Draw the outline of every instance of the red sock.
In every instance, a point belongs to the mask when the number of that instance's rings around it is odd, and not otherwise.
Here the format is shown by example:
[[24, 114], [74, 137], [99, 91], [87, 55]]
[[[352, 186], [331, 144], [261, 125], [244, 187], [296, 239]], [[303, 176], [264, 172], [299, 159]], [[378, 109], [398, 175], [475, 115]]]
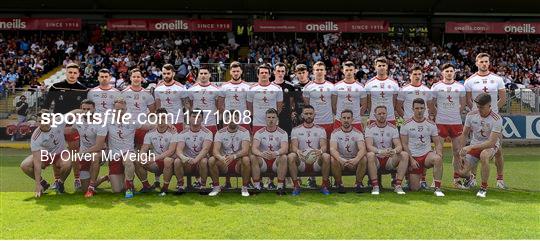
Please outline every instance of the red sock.
[[400, 179], [396, 179], [395, 184], [397, 186], [401, 186], [402, 182], [402, 180]]
[[440, 188], [441, 186], [441, 181], [439, 180], [434, 180], [435, 186], [435, 188]]
[[217, 182], [213, 182], [213, 186], [215, 187], [220, 185], [218, 180]]
[[80, 179], [80, 171], [75, 171], [74, 174], [74, 178], [76, 179]]
[[488, 185], [487, 182], [482, 182], [481, 184], [481, 188], [486, 189], [487, 189]]
[[327, 179], [323, 179], [322, 184], [323, 187], [328, 187], [329, 185], [329, 180]]
[[423, 173], [421, 179], [422, 182], [425, 182], [426, 181], [426, 177], [425, 173]]
[[499, 174], [501, 175], [497, 175], [497, 180], [503, 180], [503, 174]]
[[296, 180], [293, 180], [293, 184], [295, 188], [299, 188], [300, 186], [299, 187], [299, 183], [298, 179], [294, 179]]
[[455, 172], [454, 172], [453, 176], [455, 180], [456, 179], [460, 178], [460, 177], [459, 173]]
[[150, 183], [146, 180], [142, 182], [144, 188], [150, 188], [151, 187]]
[[184, 182], [183, 179], [177, 181], [177, 186], [183, 187], [184, 186]]
[[166, 183], [164, 182], [161, 189], [162, 192], [166, 192], [168, 189], [169, 183]]
[[378, 187], [379, 186], [378, 179], [371, 179], [371, 183], [373, 187]]
[[132, 189], [134, 188], [133, 181], [131, 180], [126, 180], [125, 183], [125, 188], [128, 189]]

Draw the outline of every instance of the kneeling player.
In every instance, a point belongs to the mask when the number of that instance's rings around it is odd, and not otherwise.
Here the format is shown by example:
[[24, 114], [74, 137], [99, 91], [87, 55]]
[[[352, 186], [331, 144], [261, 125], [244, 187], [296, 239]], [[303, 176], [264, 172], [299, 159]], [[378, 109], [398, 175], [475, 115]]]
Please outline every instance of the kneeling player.
[[272, 172], [277, 173], [278, 179], [278, 184], [277, 195], [285, 195], [284, 185], [287, 168], [288, 136], [286, 132], [278, 127], [278, 112], [272, 108], [266, 111], [266, 127], [260, 129], [255, 133], [252, 148], [252, 154], [250, 158], [252, 162], [252, 176], [255, 188], [257, 191], [261, 191], [260, 177], [262, 172]]
[[[387, 114], [387, 108], [384, 106], [379, 106], [375, 108], [375, 114], [376, 122], [371, 124], [366, 131], [366, 141], [368, 165], [375, 165], [378, 169], [380, 173], [397, 171], [397, 177], [395, 183], [394, 191], [398, 194], [405, 194], [401, 185], [407, 171], [409, 160], [409, 156], [407, 152], [403, 151], [397, 128], [386, 120]], [[368, 166], [370, 172], [372, 167]]]
[[[435, 124], [424, 116], [426, 107], [424, 99], [418, 98], [413, 101], [413, 105], [412, 107], [414, 112], [413, 117], [405, 122], [404, 126], [401, 127], [401, 137], [403, 148], [410, 155], [409, 162], [409, 175], [409, 186], [411, 191], [416, 191], [420, 189], [420, 180], [425, 168], [434, 168], [433, 174], [435, 186], [435, 195], [442, 198], [444, 194], [441, 190], [441, 182], [443, 169], [442, 158], [442, 145], [439, 139], [438, 130]], [[435, 145], [435, 153], [431, 147], [433, 142]]]
[[39, 126], [34, 132], [32, 136], [30, 145], [32, 154], [25, 158], [20, 165], [23, 172], [31, 178], [35, 180], [35, 197], [40, 197], [45, 190], [51, 186], [41, 177], [41, 170], [51, 165], [53, 166], [56, 190], [59, 194], [64, 192], [64, 183], [71, 170], [71, 165], [69, 153], [64, 151], [65, 149], [65, 140], [64, 136], [65, 122], [53, 127], [49, 124], [45, 124], [42, 120], [44, 114], [48, 112], [48, 110], [41, 110], [39, 116]]
[[475, 169], [479, 160], [481, 165], [481, 177], [482, 181], [480, 190], [478, 191], [477, 196], [482, 198], [486, 197], [487, 189], [487, 182], [489, 178], [489, 162], [495, 155], [500, 146], [500, 142], [502, 129], [502, 117], [491, 110], [491, 96], [488, 94], [479, 94], [475, 100], [478, 110], [469, 112], [466, 118], [462, 137], [463, 145], [466, 138], [472, 131], [472, 138], [469, 146], [464, 146], [460, 152], [461, 156], [466, 158], [464, 170], [460, 173], [464, 176], [468, 176], [474, 168]]
[[[362, 179], [366, 172], [367, 160], [365, 157], [366, 151], [364, 136], [360, 131], [352, 127], [353, 118], [353, 114], [351, 110], [346, 109], [341, 112], [340, 122], [342, 123], [340, 128], [333, 131], [330, 140], [330, 149], [332, 168], [332, 172], [338, 189], [338, 193], [346, 193], [342, 180], [342, 170], [355, 171], [356, 175], [356, 183], [355, 187], [357, 192], [360, 192], [362, 187]], [[378, 194], [378, 184], [376, 174], [374, 177], [370, 175], [374, 189], [372, 194]]]
[[[302, 111], [303, 124], [294, 128], [293, 129], [291, 135], [291, 152], [288, 156], [289, 168], [289, 172], [294, 184], [294, 189], [292, 193], [295, 196], [300, 194], [300, 187], [298, 177], [298, 172], [306, 172], [310, 173], [315, 172], [322, 172], [323, 180], [321, 191], [324, 195], [329, 195], [330, 193], [328, 189], [329, 184], [330, 162], [330, 156], [327, 152], [327, 139], [325, 129], [313, 123], [315, 114], [313, 106], [307, 104]], [[306, 163], [307, 154], [311, 153], [314, 152], [316, 156], [316, 161], [310, 164]]]
[[201, 193], [205, 186], [208, 175], [208, 155], [212, 144], [213, 138], [212, 132], [203, 126], [202, 125], [202, 111], [199, 109], [195, 109], [189, 113], [189, 126], [177, 135], [177, 141], [176, 154], [179, 158], [174, 159], [174, 171], [178, 181], [176, 190], [176, 194], [184, 194], [183, 179], [184, 173], [188, 173], [192, 175], [199, 175], [201, 178], [199, 189]]
[[156, 158], [145, 158], [148, 160], [140, 160], [134, 164], [137, 175], [143, 184], [143, 187], [140, 192], [148, 192], [152, 190], [147, 179], [147, 171], [151, 172], [158, 175], [164, 174], [164, 182], [161, 191], [160, 196], [166, 195], [169, 183], [172, 177], [173, 171], [173, 165], [174, 159], [172, 158], [175, 152], [176, 146], [176, 130], [173, 125], [169, 125], [166, 120], [166, 116], [167, 112], [165, 108], [159, 108], [156, 112], [158, 119], [157, 128], [146, 133], [140, 153], [148, 153], [151, 147], [152, 148]]
[[210, 173], [213, 183], [213, 191], [208, 195], [213, 196], [218, 195], [221, 190], [219, 183], [219, 174], [234, 174], [232, 173], [241, 174], [242, 178], [242, 187], [241, 194], [246, 197], [249, 196], [247, 185], [249, 184], [250, 174], [251, 169], [249, 156], [250, 136], [249, 131], [235, 123], [231, 121], [228, 126], [218, 131], [214, 139], [213, 152], [213, 156], [209, 158], [209, 165]]

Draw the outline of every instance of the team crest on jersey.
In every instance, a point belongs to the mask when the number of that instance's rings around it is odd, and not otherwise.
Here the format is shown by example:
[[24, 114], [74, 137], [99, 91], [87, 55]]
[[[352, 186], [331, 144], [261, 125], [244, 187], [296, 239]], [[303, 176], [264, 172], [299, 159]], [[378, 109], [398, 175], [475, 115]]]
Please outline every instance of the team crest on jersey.
[[422, 132], [424, 127], [422, 126], [418, 126], [418, 132]]

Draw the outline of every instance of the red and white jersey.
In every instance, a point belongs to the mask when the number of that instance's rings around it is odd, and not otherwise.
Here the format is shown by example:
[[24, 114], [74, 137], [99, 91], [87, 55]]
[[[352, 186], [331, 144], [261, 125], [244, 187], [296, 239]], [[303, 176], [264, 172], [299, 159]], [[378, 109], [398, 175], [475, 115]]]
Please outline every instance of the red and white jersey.
[[[502, 117], [498, 114], [492, 111], [488, 116], [482, 117], [478, 111], [472, 111], [467, 114], [465, 122], [465, 126], [471, 128], [472, 136], [471, 141], [471, 145], [479, 144], [488, 140], [491, 132], [502, 133]], [[498, 140], [496, 144], [497, 147], [500, 147], [500, 140]]]
[[181, 84], [176, 81], [169, 85], [164, 82], [162, 82], [155, 88], [154, 93], [156, 100], [159, 100], [161, 107], [165, 108], [168, 113], [172, 113], [175, 117], [172, 124], [183, 123], [184, 116], [182, 111], [184, 107], [183, 104], [182, 99], [187, 97], [186, 88]]
[[184, 129], [181, 133], [177, 134], [176, 141], [179, 143], [183, 142], [185, 145], [183, 152], [184, 155], [190, 158], [194, 158], [201, 152], [203, 145], [204, 141], [213, 141], [213, 136], [212, 132], [203, 126], [202, 126], [200, 130], [196, 132], [192, 131], [189, 127]]
[[370, 116], [370, 120], [375, 120], [375, 108], [382, 105], [387, 107], [387, 120], [395, 121], [393, 95], [398, 93], [399, 89], [400, 89], [398, 84], [395, 80], [388, 78], [382, 80], [374, 77], [365, 84], [365, 89], [370, 95], [371, 105]]
[[90, 89], [88, 93], [88, 99], [93, 101], [95, 104], [95, 112], [98, 113], [105, 113], [105, 111], [109, 109], [112, 110], [114, 107], [114, 102], [117, 97], [121, 97], [121, 92], [115, 88], [112, 87], [112, 86], [108, 89], [103, 89], [99, 86], [96, 87], [91, 89]]
[[326, 139], [326, 134], [325, 129], [317, 125], [310, 127], [311, 128], [306, 127], [302, 124], [292, 129], [291, 136], [291, 140], [296, 139], [298, 142], [298, 149], [302, 151], [310, 150], [315, 149], [320, 149], [320, 139]]
[[407, 120], [401, 128], [400, 133], [402, 135], [408, 136], [408, 143], [411, 154], [414, 157], [419, 157], [424, 155], [431, 151], [432, 151], [432, 144], [431, 137], [438, 136], [438, 131], [437, 127], [435, 123], [426, 118], [422, 122], [418, 122], [411, 118], [412, 119]]
[[309, 104], [313, 106], [315, 111], [314, 123], [319, 125], [324, 124], [330, 124], [334, 122], [334, 115], [332, 111], [332, 95], [334, 94], [335, 86], [330, 82], [326, 81], [321, 84], [310, 81], [303, 89], [303, 97], [309, 99]]
[[65, 129], [65, 121], [64, 124], [60, 124], [55, 127], [51, 127], [51, 128], [48, 132], [44, 132], [39, 129], [39, 127], [35, 129], [31, 139], [31, 151], [38, 151], [45, 150], [51, 154], [57, 154], [62, 152], [65, 148], [65, 139], [64, 135]]
[[373, 138], [373, 145], [378, 149], [394, 148], [393, 143], [393, 139], [399, 138], [399, 134], [398, 130], [394, 124], [388, 123], [383, 127], [379, 127], [374, 121], [367, 129], [365, 133], [365, 138]]
[[252, 124], [255, 126], [266, 126], [266, 111], [271, 108], [277, 109], [277, 102], [283, 102], [283, 95], [282, 88], [277, 85], [271, 83], [266, 85], [257, 84], [250, 88], [247, 94], [247, 101], [251, 103], [253, 107], [253, 111], [252, 115], [253, 119]]
[[189, 99], [192, 101], [192, 109], [199, 109], [205, 112], [201, 113], [201, 118], [203, 118], [203, 125], [208, 126], [217, 125], [216, 115], [215, 114], [217, 110], [217, 99], [219, 96], [219, 91], [218, 87], [210, 83], [204, 85], [197, 83], [187, 90]]
[[460, 98], [464, 98], [466, 93], [465, 88], [461, 83], [455, 81], [451, 84], [447, 83], [439, 82], [432, 86], [432, 96], [435, 103], [437, 107], [436, 120], [436, 124], [444, 124], [451, 125], [462, 124], [462, 120], [460, 110]]
[[148, 106], [151, 106], [155, 102], [153, 97], [150, 92], [143, 88], [139, 90], [135, 90], [132, 86], [129, 86], [121, 92], [123, 96], [126, 101], [127, 107], [127, 111], [133, 115], [131, 116], [137, 116], [142, 113], [148, 113], [149, 111]]
[[85, 122], [81, 124], [74, 124], [73, 127], [74, 128], [78, 131], [80, 138], [80, 151], [83, 152], [87, 150], [96, 144], [97, 135], [98, 136], [106, 136], [107, 134], [107, 127], [105, 127], [100, 124], [92, 124]]
[[233, 83], [229, 82], [224, 84], [220, 88], [220, 97], [224, 97], [224, 106], [225, 110], [233, 111], [238, 110], [242, 115], [244, 111], [247, 110], [246, 101], [247, 103], [247, 95], [249, 90], [251, 86], [244, 82], [238, 83]]
[[[412, 118], [413, 114], [412, 103], [416, 98], [420, 98], [424, 100], [426, 104], [426, 110], [427, 108], [427, 101], [431, 101], [432, 98], [430, 89], [426, 86], [422, 84], [420, 86], [416, 86], [409, 84], [400, 89], [396, 100], [403, 101], [404, 117], [405, 120]], [[429, 115], [428, 111], [425, 111], [425, 117], [428, 117]]]
[[491, 104], [492, 110], [496, 113], [498, 113], [498, 104], [497, 106], [498, 98], [498, 90], [505, 89], [505, 85], [503, 79], [499, 76], [493, 73], [490, 73], [486, 75], [481, 75], [477, 73], [467, 79], [464, 84], [466, 91], [472, 93], [473, 106], [473, 110], [476, 110], [476, 106], [474, 103], [475, 98], [482, 93], [489, 93], [491, 97]]
[[[352, 83], [347, 83], [344, 81], [340, 81], [334, 85], [335, 92], [334, 93], [337, 97], [336, 109], [336, 113], [340, 113], [347, 108], [353, 112], [353, 124], [361, 123], [361, 115], [360, 111], [361, 103], [361, 99], [367, 97], [367, 94], [362, 84], [356, 81]], [[338, 118], [336, 115], [336, 119]]]
[[108, 145], [110, 153], [121, 153], [132, 152], [136, 149], [134, 147], [135, 133], [136, 129], [140, 128], [141, 124], [137, 122], [133, 123], [127, 124], [117, 123], [107, 123], [108, 137]]
[[338, 152], [342, 158], [350, 159], [355, 158], [359, 151], [357, 142], [364, 141], [364, 135], [358, 130], [354, 128], [348, 132], [343, 131], [342, 128], [340, 128], [333, 131], [331, 135], [330, 142], [337, 142]]
[[215, 143], [221, 143], [221, 153], [225, 155], [230, 155], [240, 151], [242, 146], [241, 146], [243, 141], [247, 141], [250, 142], [251, 140], [250, 134], [248, 130], [240, 126], [235, 132], [230, 132], [227, 127], [220, 129], [216, 134], [214, 140]]
[[148, 144], [149, 146], [150, 144], [153, 149], [155, 154], [160, 155], [168, 150], [169, 147], [171, 143], [175, 143], [176, 141], [176, 130], [172, 129], [169, 127], [163, 132], [159, 132], [157, 128], [154, 129], [150, 131], [145, 135], [143, 144]]
[[277, 151], [281, 148], [281, 143], [284, 142], [288, 143], [288, 135], [285, 131], [278, 127], [277, 128], [276, 130], [272, 132], [268, 131], [266, 127], [262, 128], [256, 132], [254, 136], [254, 140], [256, 140], [260, 141], [259, 149], [261, 152], [268, 151]]

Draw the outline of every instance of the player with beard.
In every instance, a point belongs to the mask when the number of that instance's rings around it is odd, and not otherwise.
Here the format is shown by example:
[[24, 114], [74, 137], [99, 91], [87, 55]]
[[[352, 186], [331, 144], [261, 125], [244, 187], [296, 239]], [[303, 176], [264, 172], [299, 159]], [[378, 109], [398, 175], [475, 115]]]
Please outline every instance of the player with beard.
[[279, 114], [281, 112], [283, 105], [283, 93], [281, 87], [270, 82], [269, 78], [270, 78], [271, 67], [265, 64], [261, 65], [257, 70], [258, 83], [250, 88], [247, 95], [247, 105], [248, 109], [252, 115], [253, 123], [252, 133], [255, 133], [266, 126], [266, 111], [269, 109], [276, 109]]
[[[483, 93], [489, 93], [491, 96], [491, 107], [493, 112], [497, 114], [499, 113], [499, 108], [502, 108], [506, 103], [506, 90], [504, 82], [502, 78], [494, 73], [490, 72], [490, 55], [486, 53], [479, 53], [476, 57], [476, 65], [478, 68], [478, 72], [473, 75], [466, 80], [464, 85], [466, 90], [466, 100], [467, 104], [472, 110], [476, 110], [476, 105], [473, 105], [473, 100], [479, 95]], [[495, 157], [495, 165], [497, 169], [497, 182], [496, 186], [501, 189], [508, 189], [507, 185], [505, 184], [503, 176], [504, 170], [504, 164], [502, 148], [498, 148]]]
[[[295, 196], [300, 194], [300, 184], [297, 176], [299, 172], [322, 172], [323, 181], [321, 191], [325, 196], [330, 194], [329, 190], [330, 156], [327, 152], [327, 140], [326, 134], [323, 128], [314, 124], [314, 109], [311, 105], [306, 105], [303, 110], [302, 114], [303, 120], [303, 124], [293, 128], [291, 136], [291, 153], [288, 154], [289, 170], [290, 175], [293, 181], [294, 189], [292, 193]], [[306, 152], [316, 152], [317, 160], [311, 164], [306, 164]]]
[[368, 94], [368, 108], [370, 109], [370, 113], [369, 124], [370, 124], [376, 121], [374, 108], [381, 105], [387, 106], [388, 109], [387, 114], [387, 121], [395, 125], [396, 123], [395, 107], [396, 105], [398, 92], [400, 88], [397, 82], [388, 76], [388, 68], [387, 59], [383, 57], [380, 57], [375, 60], [375, 69], [378, 74], [366, 83], [365, 88]]
[[172, 122], [178, 132], [182, 131], [184, 127], [184, 114], [183, 110], [190, 110], [191, 108], [187, 94], [186, 88], [181, 84], [175, 81], [174, 78], [175, 73], [173, 65], [169, 64], [165, 64], [162, 68], [163, 81], [158, 84], [154, 91], [155, 98], [156, 108], [166, 108], [167, 112], [173, 114], [174, 118]]

